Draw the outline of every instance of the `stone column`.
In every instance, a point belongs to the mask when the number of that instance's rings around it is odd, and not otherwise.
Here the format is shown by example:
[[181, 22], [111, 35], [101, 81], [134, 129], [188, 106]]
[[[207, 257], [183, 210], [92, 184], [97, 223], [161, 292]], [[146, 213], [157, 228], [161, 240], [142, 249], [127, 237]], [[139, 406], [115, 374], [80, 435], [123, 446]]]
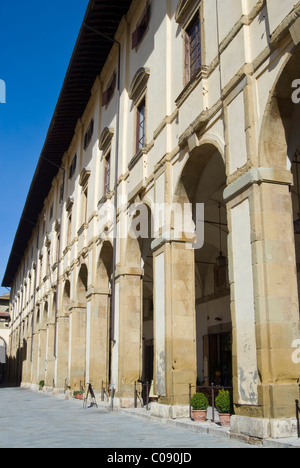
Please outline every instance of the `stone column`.
[[155, 373], [154, 391], [159, 397], [159, 403], [167, 406], [158, 409], [159, 412], [168, 412], [173, 417], [188, 415], [188, 383], [196, 384], [196, 328], [194, 251], [189, 243], [173, 240], [172, 241], [160, 238], [152, 243], [154, 266], [154, 313]]
[[35, 329], [32, 338], [32, 370], [31, 383], [34, 384], [38, 384], [38, 362], [39, 342], [39, 334], [38, 330]]
[[47, 328], [47, 344], [46, 367], [46, 376], [45, 385], [50, 389], [54, 388], [55, 386], [55, 378], [54, 380], [55, 372], [55, 359], [54, 344], [54, 340], [55, 326], [54, 319], [53, 319], [48, 323]]
[[58, 389], [65, 389], [66, 380], [69, 385], [69, 345], [70, 325], [70, 321], [69, 316], [64, 314], [59, 313], [57, 320], [57, 357], [56, 380], [56, 385]]
[[70, 375], [70, 385], [72, 390], [76, 391], [80, 390], [80, 381], [84, 386], [86, 373], [86, 317], [87, 311], [86, 304], [80, 303], [74, 303], [70, 309], [71, 331], [71, 352]]
[[108, 289], [97, 289], [93, 288], [87, 292], [87, 299], [91, 301], [90, 326], [90, 330], [89, 335], [90, 339], [89, 364], [89, 379], [95, 389], [100, 391], [103, 381], [104, 385], [109, 385], [109, 341], [110, 307], [111, 291]]
[[293, 352], [292, 345], [294, 340], [299, 338], [299, 309], [291, 197], [288, 188], [293, 183], [290, 171], [260, 168], [253, 169], [229, 186], [224, 194], [227, 201], [229, 225], [229, 258], [233, 331], [234, 405], [236, 413], [231, 422], [233, 432], [242, 433], [261, 438], [296, 435], [295, 400], [299, 398], [298, 380], [300, 372], [300, 366], [294, 363], [292, 357]]
[[26, 340], [25, 338], [26, 354], [26, 359], [24, 363], [23, 369], [23, 377], [22, 379], [25, 384], [30, 383], [31, 379], [31, 339], [32, 341], [31, 333], [31, 329], [29, 333], [27, 329]]
[[[117, 278], [120, 304], [119, 319], [118, 374], [118, 379], [116, 396], [119, 400], [122, 407], [132, 407], [134, 400], [134, 382], [142, 378], [142, 315], [143, 311], [142, 300], [142, 280], [144, 272], [139, 268], [129, 267], [125, 269], [119, 269], [116, 276]], [[116, 369], [113, 370], [115, 375]]]
[[45, 381], [46, 358], [47, 352], [47, 328], [46, 324], [42, 324], [40, 330], [38, 340], [39, 344], [38, 351], [38, 368], [37, 383], [39, 384], [40, 381]]

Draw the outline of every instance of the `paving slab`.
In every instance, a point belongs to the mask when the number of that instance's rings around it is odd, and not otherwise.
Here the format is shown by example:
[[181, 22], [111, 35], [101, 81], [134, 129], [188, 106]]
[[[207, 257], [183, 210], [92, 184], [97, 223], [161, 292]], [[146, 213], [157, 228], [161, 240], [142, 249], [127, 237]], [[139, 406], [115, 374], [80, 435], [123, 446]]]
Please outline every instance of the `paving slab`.
[[91, 407], [85, 410], [81, 402], [74, 400], [66, 400], [47, 394], [20, 388], [0, 388], [0, 448], [92, 448], [121, 449], [138, 448], [177, 449], [214, 448], [250, 448], [247, 444], [240, 441], [205, 433], [193, 432], [180, 425], [156, 420], [134, 417], [129, 413], [120, 411], [110, 412], [108, 406], [99, 404], [99, 408]]

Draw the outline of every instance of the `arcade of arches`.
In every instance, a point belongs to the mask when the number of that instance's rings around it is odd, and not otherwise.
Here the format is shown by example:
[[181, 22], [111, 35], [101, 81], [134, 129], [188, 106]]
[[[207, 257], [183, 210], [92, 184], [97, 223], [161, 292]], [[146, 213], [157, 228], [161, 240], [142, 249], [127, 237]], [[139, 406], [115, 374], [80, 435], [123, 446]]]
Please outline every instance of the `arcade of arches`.
[[[132, 406], [134, 381], [152, 381], [151, 393], [157, 400], [153, 413], [175, 417], [187, 414], [188, 383], [209, 385], [213, 382], [225, 386], [233, 386], [235, 414], [232, 418], [232, 431], [239, 433], [248, 433], [262, 438], [282, 434], [288, 425], [291, 434], [295, 428], [295, 402], [298, 398], [299, 365], [292, 362], [291, 345], [299, 336], [300, 227], [300, 142], [299, 131], [300, 107], [292, 103], [290, 95], [292, 79], [300, 74], [299, 50], [286, 62], [269, 97], [262, 124], [257, 152], [253, 151], [246, 167], [235, 177], [230, 176], [227, 161], [228, 147], [224, 151], [214, 142], [202, 139], [183, 152], [181, 170], [172, 195], [166, 190], [164, 199], [181, 206], [189, 203], [191, 224], [197, 226], [197, 206], [204, 203], [203, 231], [204, 245], [194, 250], [193, 243], [173, 228], [168, 234], [162, 228], [145, 238], [120, 240], [114, 278], [113, 272], [114, 251], [111, 242], [98, 240], [90, 255], [83, 254], [74, 268], [72, 279], [66, 275], [61, 285], [59, 299], [54, 292], [44, 304], [38, 304], [35, 324], [27, 323], [27, 351], [23, 357], [23, 380], [35, 384], [44, 379], [48, 387], [80, 389], [83, 382], [92, 382], [96, 391], [113, 384], [116, 389], [116, 399], [122, 407]], [[139, 202], [146, 203], [141, 192]], [[115, 305], [111, 299], [115, 290]], [[171, 172], [168, 167], [165, 177]]]

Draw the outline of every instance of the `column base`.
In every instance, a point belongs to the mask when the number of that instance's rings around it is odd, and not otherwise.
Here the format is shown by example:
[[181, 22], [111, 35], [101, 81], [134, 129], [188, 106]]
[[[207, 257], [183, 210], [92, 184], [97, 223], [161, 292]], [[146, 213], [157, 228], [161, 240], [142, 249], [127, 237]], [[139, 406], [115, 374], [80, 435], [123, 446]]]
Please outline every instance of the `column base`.
[[253, 418], [245, 416], [231, 416], [231, 433], [262, 439], [267, 439], [272, 438], [272, 439], [296, 437], [298, 436], [298, 424], [296, 418], [282, 419], [273, 419]]

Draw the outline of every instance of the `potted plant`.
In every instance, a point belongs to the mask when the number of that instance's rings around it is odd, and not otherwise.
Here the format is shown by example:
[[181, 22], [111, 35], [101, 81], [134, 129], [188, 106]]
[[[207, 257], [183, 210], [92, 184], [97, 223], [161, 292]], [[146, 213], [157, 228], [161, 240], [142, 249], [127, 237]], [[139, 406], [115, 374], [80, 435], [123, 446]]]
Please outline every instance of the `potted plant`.
[[194, 421], [206, 421], [207, 417], [207, 411], [209, 406], [209, 402], [208, 398], [205, 394], [201, 393], [196, 393], [193, 397], [191, 401], [192, 412]]
[[82, 391], [74, 391], [73, 394], [75, 399], [82, 400], [83, 400], [83, 398], [84, 392]]
[[229, 390], [227, 390], [221, 389], [215, 401], [215, 405], [219, 414], [219, 415], [221, 426], [230, 426], [230, 417], [232, 413], [232, 396]]

